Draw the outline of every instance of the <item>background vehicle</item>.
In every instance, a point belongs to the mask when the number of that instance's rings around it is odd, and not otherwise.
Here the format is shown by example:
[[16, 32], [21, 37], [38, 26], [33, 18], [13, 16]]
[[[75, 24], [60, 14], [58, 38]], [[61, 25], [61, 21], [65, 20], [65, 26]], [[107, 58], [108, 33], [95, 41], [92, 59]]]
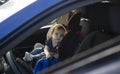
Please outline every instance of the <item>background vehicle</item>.
[[[28, 73], [28, 74], [32, 73], [32, 68], [31, 64], [25, 63], [22, 59], [23, 56], [25, 51], [30, 51], [33, 49], [33, 45], [37, 42], [44, 44], [44, 42], [46, 38], [46, 34], [50, 26], [53, 21], [57, 22], [61, 16], [68, 13], [72, 10], [75, 9], [79, 9], [80, 11], [80, 15], [79, 17], [75, 16], [73, 17], [77, 17], [77, 24], [75, 18], [71, 18], [68, 22], [68, 24], [64, 24], [68, 27], [69, 31], [68, 36], [63, 39], [63, 43], [61, 44], [61, 48], [67, 48], [64, 50], [59, 52], [63, 61], [54, 68], [50, 68], [46, 73], [64, 74], [65, 73], [71, 74], [76, 73], [81, 74], [85, 73], [92, 74], [118, 74], [120, 73], [119, 69], [120, 69], [119, 61], [120, 61], [119, 55], [120, 51], [120, 35], [119, 37], [120, 32], [119, 19], [120, 15], [119, 14], [120, 10], [119, 6], [120, 2], [119, 0], [51, 0], [53, 1], [47, 0], [29, 0], [29, 4], [27, 4], [23, 7], [21, 7], [12, 14], [11, 14], [0, 22], [0, 58], [1, 56], [0, 63], [0, 72], [2, 73], [21, 74]], [[75, 38], [74, 39], [74, 35], [71, 35], [70, 31], [77, 29], [75, 28], [76, 24], [80, 26], [81, 25], [82, 27], [80, 31], [82, 33], [81, 37], [82, 36], [80, 41]], [[77, 48], [71, 49], [74, 44]], [[73, 42], [77, 40], [79, 42], [75, 44], [76, 43]], [[4, 7], [4, 5], [3, 4], [0, 8]], [[72, 38], [71, 42], [66, 42], [71, 40]], [[5, 5], [7, 5], [6, 1]], [[49, 27], [45, 26], [49, 25]], [[77, 33], [78, 35], [78, 32], [74, 32]], [[22, 0], [21, 1], [23, 4]], [[0, 11], [2, 10], [1, 8]], [[9, 3], [10, 0], [8, 2]]]

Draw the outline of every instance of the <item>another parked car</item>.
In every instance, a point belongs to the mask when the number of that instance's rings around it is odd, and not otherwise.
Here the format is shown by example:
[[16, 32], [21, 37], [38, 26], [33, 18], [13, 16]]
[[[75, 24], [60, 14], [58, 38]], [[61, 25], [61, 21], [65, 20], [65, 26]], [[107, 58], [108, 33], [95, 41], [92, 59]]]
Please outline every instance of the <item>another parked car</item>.
[[22, 0], [18, 1], [19, 0], [4, 0], [7, 2], [0, 5], [0, 59], [0, 73], [3, 74], [3, 73], [8, 74], [32, 74], [34, 66], [30, 63], [26, 62], [22, 59], [26, 51], [30, 52], [33, 48], [34, 44], [37, 42], [42, 43], [44, 46], [44, 43], [46, 39], [46, 33], [53, 23], [59, 23], [64, 24], [68, 30], [68, 33], [62, 41], [59, 48], [59, 53], [60, 57], [59, 58], [60, 62], [55, 68], [51, 67], [44, 73], [53, 74], [106, 74], [119, 74], [120, 72], [120, 39], [120, 1], [118, 0], [30, 0], [26, 1]]

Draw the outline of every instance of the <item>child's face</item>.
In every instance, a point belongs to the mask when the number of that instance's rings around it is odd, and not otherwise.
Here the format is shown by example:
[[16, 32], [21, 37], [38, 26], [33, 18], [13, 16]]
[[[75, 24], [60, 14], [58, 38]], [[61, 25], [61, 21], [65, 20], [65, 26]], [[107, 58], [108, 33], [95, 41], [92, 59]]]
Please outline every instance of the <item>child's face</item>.
[[60, 30], [55, 30], [52, 35], [52, 42], [57, 44], [60, 43], [64, 36], [65, 31], [62, 29], [58, 29]]

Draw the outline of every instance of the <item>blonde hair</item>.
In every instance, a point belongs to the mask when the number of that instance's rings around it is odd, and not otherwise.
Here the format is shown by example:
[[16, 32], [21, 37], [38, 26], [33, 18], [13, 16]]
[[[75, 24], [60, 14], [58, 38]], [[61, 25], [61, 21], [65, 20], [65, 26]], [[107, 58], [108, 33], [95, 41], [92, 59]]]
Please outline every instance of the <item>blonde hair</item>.
[[59, 24], [55, 23], [49, 30], [47, 34], [47, 40], [51, 39], [52, 37], [53, 32], [56, 30], [62, 29], [66, 32], [64, 33], [66, 36], [67, 31], [65, 27], [61, 24]]

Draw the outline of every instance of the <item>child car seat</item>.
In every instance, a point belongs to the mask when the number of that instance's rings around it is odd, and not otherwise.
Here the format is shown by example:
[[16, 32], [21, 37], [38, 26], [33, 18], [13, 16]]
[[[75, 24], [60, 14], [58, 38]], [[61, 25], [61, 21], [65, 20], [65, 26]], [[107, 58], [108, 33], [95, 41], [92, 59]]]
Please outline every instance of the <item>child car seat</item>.
[[73, 15], [69, 21], [68, 24], [68, 28], [69, 32], [67, 34], [63, 39], [60, 45], [58, 51], [59, 49], [59, 57], [60, 61], [62, 61], [72, 56], [76, 50], [76, 49], [81, 41], [82, 39], [82, 35], [80, 31], [81, 31], [81, 26], [79, 25], [80, 21], [81, 15], [82, 14], [78, 13], [74, 15]]

